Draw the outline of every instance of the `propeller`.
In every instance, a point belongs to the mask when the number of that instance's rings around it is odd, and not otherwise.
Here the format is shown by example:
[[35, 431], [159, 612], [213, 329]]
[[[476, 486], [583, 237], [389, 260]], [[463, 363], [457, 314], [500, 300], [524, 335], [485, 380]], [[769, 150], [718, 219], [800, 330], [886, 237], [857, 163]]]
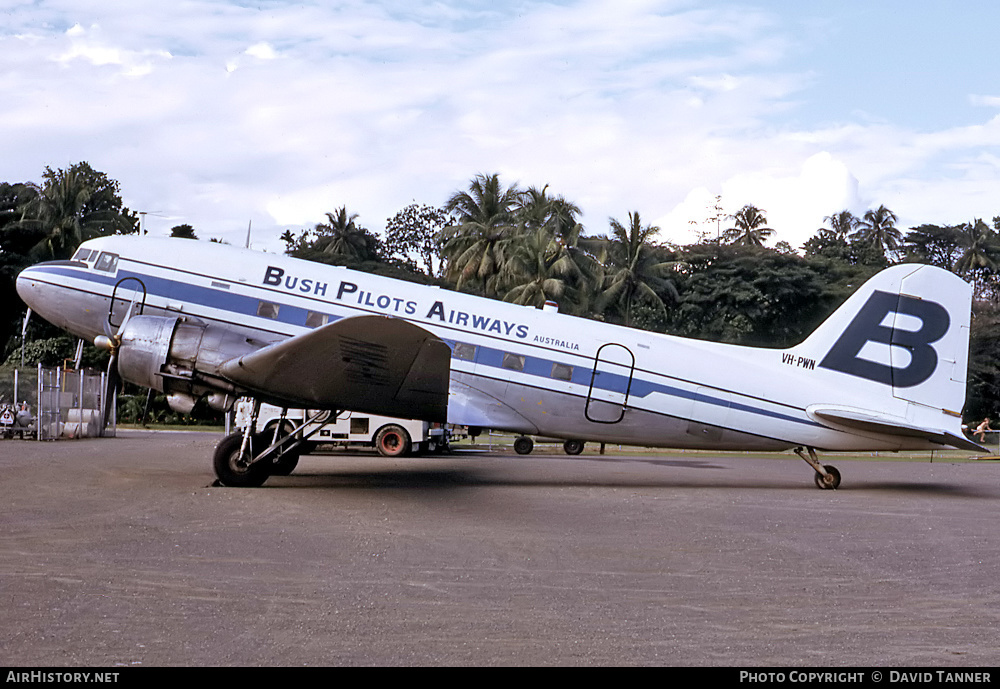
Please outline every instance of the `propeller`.
[[107, 427], [118, 393], [122, 386], [122, 380], [117, 365], [118, 352], [122, 342], [122, 334], [133, 313], [139, 294], [135, 293], [133, 297], [123, 319], [116, 332], [111, 333], [111, 327], [110, 318], [104, 322], [105, 335], [98, 335], [94, 341], [96, 347], [110, 352], [110, 356], [104, 391], [104, 403], [101, 434], [103, 435]]

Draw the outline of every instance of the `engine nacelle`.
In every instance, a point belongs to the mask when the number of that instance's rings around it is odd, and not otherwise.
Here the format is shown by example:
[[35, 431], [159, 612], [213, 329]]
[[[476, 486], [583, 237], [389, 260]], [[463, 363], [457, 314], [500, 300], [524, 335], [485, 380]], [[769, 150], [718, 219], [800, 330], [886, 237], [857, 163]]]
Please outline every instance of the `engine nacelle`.
[[267, 343], [251, 339], [231, 329], [181, 317], [133, 316], [124, 327], [118, 349], [118, 371], [123, 379], [165, 393], [172, 408], [178, 411], [190, 411], [197, 399], [209, 393], [211, 405], [218, 409], [228, 409], [243, 391], [218, 374], [220, 364], [263, 348]]

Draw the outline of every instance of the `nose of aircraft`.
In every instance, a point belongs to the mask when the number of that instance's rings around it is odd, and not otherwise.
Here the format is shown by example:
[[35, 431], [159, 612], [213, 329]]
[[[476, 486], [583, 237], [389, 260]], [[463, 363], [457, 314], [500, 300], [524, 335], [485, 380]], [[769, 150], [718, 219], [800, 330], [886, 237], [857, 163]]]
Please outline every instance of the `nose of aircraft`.
[[83, 264], [66, 261], [51, 261], [36, 264], [21, 271], [16, 279], [16, 289], [19, 296], [35, 314], [55, 325], [91, 343], [97, 335], [103, 334], [108, 312], [107, 299], [93, 292], [93, 287], [87, 280], [87, 269]]
[[35, 311], [35, 300], [37, 288], [37, 280], [38, 272], [37, 267], [34, 266], [23, 269], [18, 275], [16, 279], [16, 290], [21, 299], [30, 307]]
[[27, 268], [21, 271], [16, 278], [16, 290], [21, 299], [39, 316], [60, 327], [70, 329], [67, 314], [72, 311], [72, 299], [68, 298], [67, 291], [59, 286], [57, 277], [53, 272], [53, 268], [61, 262], [43, 262]]

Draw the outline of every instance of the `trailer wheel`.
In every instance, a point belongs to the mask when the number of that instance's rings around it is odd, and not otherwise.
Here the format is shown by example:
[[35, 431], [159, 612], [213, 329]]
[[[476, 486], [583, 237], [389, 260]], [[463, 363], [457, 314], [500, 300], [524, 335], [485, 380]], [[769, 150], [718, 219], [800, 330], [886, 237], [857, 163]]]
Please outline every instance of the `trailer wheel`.
[[407, 431], [399, 425], [391, 424], [381, 428], [377, 433], [375, 439], [375, 446], [377, 450], [382, 456], [389, 457], [400, 457], [408, 454], [411, 446], [411, 440]]

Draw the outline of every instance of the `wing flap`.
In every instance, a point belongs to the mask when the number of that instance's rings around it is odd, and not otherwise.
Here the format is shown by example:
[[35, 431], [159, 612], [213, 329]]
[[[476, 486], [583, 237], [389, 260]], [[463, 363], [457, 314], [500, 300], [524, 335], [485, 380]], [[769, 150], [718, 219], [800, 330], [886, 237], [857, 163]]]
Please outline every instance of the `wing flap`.
[[450, 369], [450, 349], [447, 344], [423, 328], [399, 319], [379, 316], [358, 316], [343, 319], [227, 362], [220, 367], [221, 374], [265, 399], [288, 407], [344, 409], [381, 415], [446, 422]]

